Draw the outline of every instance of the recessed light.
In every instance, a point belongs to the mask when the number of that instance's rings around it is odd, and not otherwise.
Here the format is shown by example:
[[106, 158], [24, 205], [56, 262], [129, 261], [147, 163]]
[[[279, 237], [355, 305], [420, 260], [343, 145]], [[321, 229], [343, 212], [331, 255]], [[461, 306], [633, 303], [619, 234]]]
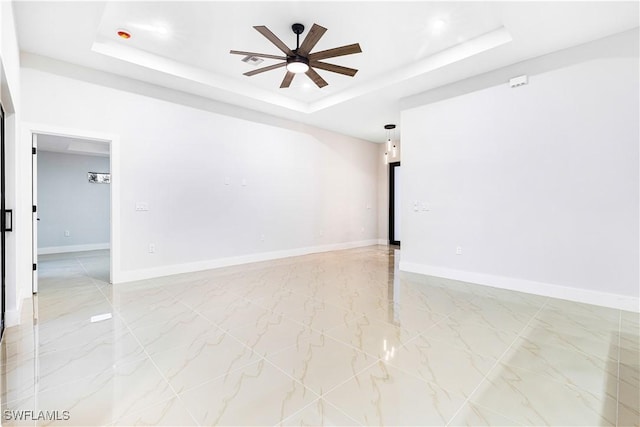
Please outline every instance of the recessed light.
[[130, 39], [131, 37], [131, 33], [126, 30], [122, 29], [118, 29], [117, 32], [117, 34], [120, 38], [125, 39]]
[[442, 31], [446, 26], [447, 24], [445, 20], [441, 19], [436, 19], [432, 24], [432, 29], [434, 33], [438, 33]]

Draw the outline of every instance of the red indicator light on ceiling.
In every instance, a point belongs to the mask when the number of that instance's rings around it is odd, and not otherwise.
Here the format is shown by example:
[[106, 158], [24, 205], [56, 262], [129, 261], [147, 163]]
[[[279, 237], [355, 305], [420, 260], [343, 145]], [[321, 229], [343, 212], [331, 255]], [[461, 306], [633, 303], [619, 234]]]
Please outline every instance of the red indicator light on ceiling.
[[131, 34], [128, 31], [124, 30], [118, 30], [117, 33], [118, 36], [123, 39], [127, 39], [131, 38]]

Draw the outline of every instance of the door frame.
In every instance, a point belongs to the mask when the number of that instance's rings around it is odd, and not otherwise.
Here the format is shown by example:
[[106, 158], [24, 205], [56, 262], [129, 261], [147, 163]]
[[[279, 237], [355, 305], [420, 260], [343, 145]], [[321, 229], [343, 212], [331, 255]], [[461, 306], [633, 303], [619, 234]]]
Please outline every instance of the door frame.
[[400, 161], [396, 162], [389, 162], [389, 214], [388, 216], [389, 220], [388, 229], [389, 243], [393, 245], [401, 245], [400, 241], [395, 239], [395, 225], [394, 227], [395, 219], [395, 168], [401, 166], [401, 162]]
[[37, 243], [38, 245], [37, 237], [38, 217], [39, 213], [37, 210], [37, 199], [38, 201], [37, 192], [38, 189], [37, 184], [37, 159], [38, 147], [37, 140], [38, 134], [33, 132], [31, 141], [32, 153], [31, 159], [32, 175], [31, 199], [32, 211], [32, 238], [31, 242], [32, 250], [32, 294], [37, 294], [38, 290], [38, 275], [37, 266], [38, 262]]
[[[22, 130], [22, 140], [26, 142], [31, 146], [34, 134], [47, 135], [93, 140], [108, 143], [110, 148], [110, 171], [111, 177], [110, 190], [110, 283], [120, 283], [121, 272], [120, 261], [121, 246], [120, 209], [120, 140], [119, 135], [92, 131], [33, 123], [23, 123]], [[34, 180], [33, 166], [31, 172], [31, 186], [38, 184]], [[38, 231], [32, 225], [31, 230], [33, 243], [33, 233]], [[36, 256], [32, 254], [32, 262], [37, 264]], [[33, 290], [33, 282], [29, 287]]]

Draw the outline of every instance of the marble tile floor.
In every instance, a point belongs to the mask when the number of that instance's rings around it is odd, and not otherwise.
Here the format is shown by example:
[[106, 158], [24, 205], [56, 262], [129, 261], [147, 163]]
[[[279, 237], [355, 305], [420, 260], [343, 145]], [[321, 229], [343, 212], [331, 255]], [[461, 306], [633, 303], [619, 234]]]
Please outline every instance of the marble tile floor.
[[40, 261], [40, 291], [25, 309], [22, 325], [7, 329], [0, 348], [1, 425], [351, 425], [476, 426], [487, 425], [638, 426], [640, 417], [639, 314], [396, 271], [399, 252], [385, 246], [372, 246], [115, 285], [107, 284], [109, 251], [43, 256]]

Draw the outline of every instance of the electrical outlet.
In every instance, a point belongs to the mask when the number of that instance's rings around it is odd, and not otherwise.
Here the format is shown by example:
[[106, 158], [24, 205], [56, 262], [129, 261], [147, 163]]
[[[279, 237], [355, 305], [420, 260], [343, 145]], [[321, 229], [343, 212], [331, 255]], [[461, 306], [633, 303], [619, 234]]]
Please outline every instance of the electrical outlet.
[[151, 243], [150, 242], [148, 249], [149, 253], [155, 253], [156, 251], [156, 249], [155, 244]]
[[70, 237], [70, 232], [69, 230], [65, 230], [64, 232], [64, 236], [66, 237]]
[[456, 249], [456, 253], [457, 255], [461, 255], [462, 253], [462, 248], [461, 246], [457, 246]]

